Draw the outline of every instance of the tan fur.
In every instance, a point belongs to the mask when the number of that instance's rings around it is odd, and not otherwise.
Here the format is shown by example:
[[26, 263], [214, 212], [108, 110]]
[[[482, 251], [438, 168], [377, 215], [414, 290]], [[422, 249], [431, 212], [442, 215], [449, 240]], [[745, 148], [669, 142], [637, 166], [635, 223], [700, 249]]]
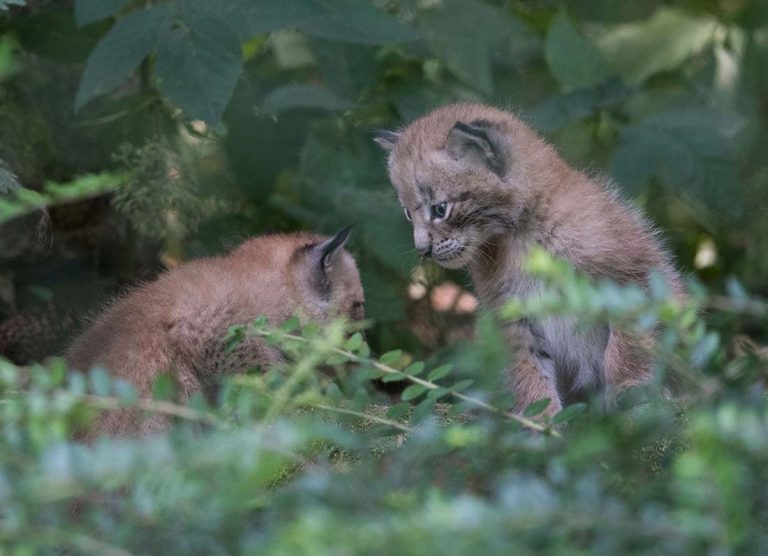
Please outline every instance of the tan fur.
[[[486, 105], [458, 104], [442, 107], [411, 123], [401, 132], [381, 132], [376, 141], [390, 151], [388, 165], [390, 177], [403, 207], [411, 214], [417, 251], [428, 253], [442, 266], [468, 269], [482, 304], [496, 308], [512, 296], [531, 296], [542, 286], [520, 267], [530, 247], [538, 245], [596, 279], [610, 279], [620, 283], [646, 284], [650, 270], [660, 271], [674, 295], [683, 295], [678, 273], [649, 226], [607, 186], [568, 166], [552, 148], [513, 114]], [[541, 323], [522, 322], [510, 325], [506, 333], [518, 348], [518, 362], [510, 372], [509, 382], [521, 408], [538, 399], [550, 397], [549, 414], [559, 411], [563, 404], [594, 390], [642, 382], [650, 377], [651, 363], [647, 348], [648, 339], [632, 338], [606, 326], [582, 332], [571, 318], [551, 318]], [[430, 208], [448, 200], [448, 216], [441, 221]]]
[[[337, 314], [360, 320], [363, 316], [363, 292], [355, 262], [347, 252], [337, 247], [325, 268], [316, 251], [330, 240], [307, 233], [256, 237], [247, 241], [228, 255], [194, 261], [163, 274], [155, 281], [135, 289], [106, 309], [71, 346], [66, 356], [71, 368], [86, 370], [98, 365], [107, 369], [111, 374], [135, 385], [143, 397], [149, 396], [153, 382], [163, 372], [169, 372], [179, 386], [182, 400], [198, 390], [211, 395], [223, 375], [255, 366], [263, 367], [280, 360], [280, 353], [257, 338], [249, 338], [232, 353], [225, 353], [222, 339], [230, 325], [246, 323], [263, 314], [273, 324], [279, 324], [296, 313], [319, 322]], [[110, 412], [99, 425], [99, 430], [113, 435], [157, 430], [165, 425], [158, 416], [138, 423], [135, 415], [124, 412]]]

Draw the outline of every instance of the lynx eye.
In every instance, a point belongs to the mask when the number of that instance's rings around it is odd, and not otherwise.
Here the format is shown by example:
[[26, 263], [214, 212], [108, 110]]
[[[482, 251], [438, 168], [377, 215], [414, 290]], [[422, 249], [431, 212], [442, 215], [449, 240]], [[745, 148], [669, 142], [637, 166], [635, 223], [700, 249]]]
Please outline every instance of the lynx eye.
[[410, 212], [409, 211], [407, 208], [403, 208], [404, 213], [407, 220], [410, 222], [412, 221]]
[[436, 204], [431, 206], [431, 215], [433, 219], [441, 219], [445, 217], [447, 213], [448, 209], [448, 203], [443, 201], [442, 203]]

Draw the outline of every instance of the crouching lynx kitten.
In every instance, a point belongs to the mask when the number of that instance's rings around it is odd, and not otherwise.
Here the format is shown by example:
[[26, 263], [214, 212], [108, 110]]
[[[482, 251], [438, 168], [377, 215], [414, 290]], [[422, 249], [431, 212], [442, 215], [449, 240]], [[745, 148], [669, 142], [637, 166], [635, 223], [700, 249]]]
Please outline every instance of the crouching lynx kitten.
[[[520, 266], [530, 246], [540, 246], [596, 279], [610, 279], [620, 283], [646, 283], [652, 269], [661, 273], [673, 294], [682, 295], [679, 275], [650, 227], [609, 188], [567, 165], [549, 145], [511, 113], [480, 104], [457, 104], [439, 108], [398, 131], [377, 131], [374, 138], [389, 153], [388, 171], [406, 216], [412, 223], [416, 250], [447, 268], [467, 268], [482, 304], [495, 308], [511, 297], [534, 295], [541, 285]], [[565, 404], [589, 392], [641, 382], [651, 377], [651, 360], [646, 345], [650, 339], [628, 335], [606, 325], [588, 330], [577, 328], [574, 318], [558, 317], [536, 322], [524, 321], [510, 324], [505, 332], [516, 348], [517, 358], [507, 377], [520, 409], [539, 399], [550, 398], [548, 413], [555, 414]]]
[[[321, 322], [342, 314], [354, 320], [363, 319], [363, 291], [355, 261], [343, 248], [349, 234], [346, 227], [330, 239], [304, 233], [262, 236], [248, 240], [226, 256], [197, 260], [165, 273], [155, 281], [133, 290], [104, 311], [70, 347], [65, 357], [73, 369], [87, 370], [97, 365], [105, 368], [113, 375], [134, 384], [142, 397], [149, 396], [153, 382], [161, 372], [169, 372], [178, 385], [182, 400], [198, 390], [211, 397], [222, 376], [253, 366], [265, 366], [280, 360], [280, 353], [257, 338], [248, 338], [231, 353], [226, 353], [222, 338], [230, 325], [246, 323], [263, 314], [273, 324], [279, 324], [295, 314]], [[144, 433], [164, 428], [164, 419], [153, 417], [139, 422], [136, 413], [125, 411], [107, 412], [98, 424], [99, 431], [114, 435], [137, 432]]]

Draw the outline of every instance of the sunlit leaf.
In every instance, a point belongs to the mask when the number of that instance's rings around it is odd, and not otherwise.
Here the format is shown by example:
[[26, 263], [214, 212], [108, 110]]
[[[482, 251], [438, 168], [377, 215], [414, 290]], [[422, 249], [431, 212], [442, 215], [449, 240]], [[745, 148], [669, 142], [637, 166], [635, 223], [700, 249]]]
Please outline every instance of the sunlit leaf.
[[657, 73], [674, 69], [690, 57], [700, 52], [714, 40], [718, 22], [712, 18], [673, 8], [663, 7], [647, 20], [623, 24], [612, 28], [596, 40], [605, 58], [612, 67], [629, 81], [635, 83], [640, 82]]

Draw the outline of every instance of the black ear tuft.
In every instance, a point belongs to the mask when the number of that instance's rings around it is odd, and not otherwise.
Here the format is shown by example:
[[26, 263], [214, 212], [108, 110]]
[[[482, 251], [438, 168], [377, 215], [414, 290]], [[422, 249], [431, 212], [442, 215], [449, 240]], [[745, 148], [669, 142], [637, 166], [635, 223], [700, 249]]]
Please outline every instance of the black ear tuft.
[[342, 249], [349, 237], [351, 230], [354, 225], [350, 225], [345, 227], [338, 232], [331, 238], [322, 242], [315, 247], [322, 273], [326, 271], [333, 261], [334, 256]]
[[394, 148], [403, 132], [380, 129], [377, 130], [374, 130], [372, 135], [374, 142], [381, 146], [385, 151], [389, 152]]
[[458, 121], [449, 132], [446, 147], [450, 156], [456, 160], [464, 158], [472, 158], [482, 163], [500, 177], [505, 173], [506, 165], [506, 158], [501, 143], [498, 139], [497, 132], [491, 123], [484, 120], [477, 120], [467, 124]]

